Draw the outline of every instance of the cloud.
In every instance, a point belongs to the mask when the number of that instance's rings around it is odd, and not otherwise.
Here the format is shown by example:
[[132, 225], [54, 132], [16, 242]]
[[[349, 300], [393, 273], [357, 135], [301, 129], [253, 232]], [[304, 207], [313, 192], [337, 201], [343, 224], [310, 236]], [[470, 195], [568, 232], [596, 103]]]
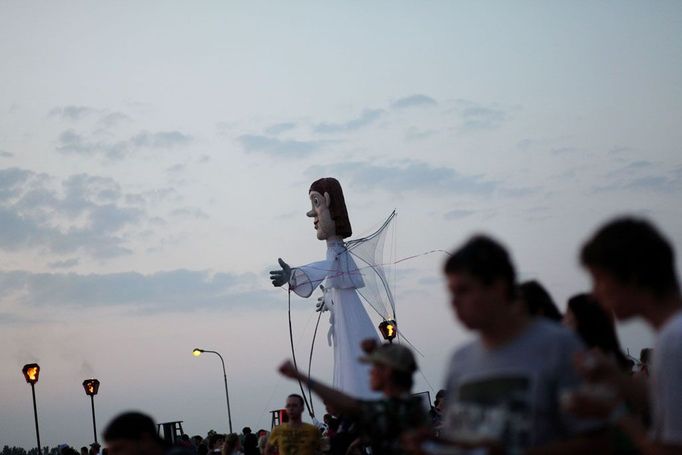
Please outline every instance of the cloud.
[[421, 130], [415, 127], [411, 127], [406, 131], [405, 136], [405, 140], [412, 142], [412, 141], [416, 141], [425, 139], [431, 137], [438, 132], [434, 130]]
[[203, 219], [208, 219], [209, 217], [207, 213], [200, 209], [195, 207], [183, 207], [185, 208], [180, 208], [173, 210], [170, 214], [171, 216], [180, 217], [192, 218]]
[[114, 142], [106, 142], [87, 138], [71, 129], [62, 132], [59, 137], [57, 149], [60, 153], [87, 156], [101, 155], [112, 160], [121, 160], [134, 151], [142, 149], [159, 150], [171, 149], [188, 145], [193, 141], [192, 136], [178, 131], [168, 131], [154, 132], [142, 131], [128, 139]]
[[57, 117], [68, 120], [76, 121], [92, 115], [98, 114], [102, 112], [102, 110], [84, 106], [69, 105], [69, 106], [54, 107], [48, 114], [51, 117]]
[[604, 183], [592, 187], [594, 192], [601, 192], [621, 190], [636, 191], [647, 191], [651, 192], [673, 194], [682, 191], [682, 167], [678, 167], [674, 169], [670, 170], [661, 171], [651, 162], [643, 160], [629, 162], [629, 163], [607, 174], [604, 179]]
[[60, 261], [56, 261], [48, 263], [48, 267], [58, 269], [66, 268], [70, 268], [75, 266], [79, 264], [80, 260], [76, 258], [73, 258], [69, 259]]
[[137, 147], [147, 147], [156, 149], [163, 148], [172, 148], [189, 144], [193, 139], [191, 136], [178, 131], [170, 131], [150, 133], [146, 131], [142, 131], [130, 139], [130, 142]]
[[124, 113], [85, 106], [69, 105], [67, 106], [58, 106], [52, 109], [48, 112], [48, 116], [70, 121], [78, 121], [93, 117], [97, 117], [97, 125], [102, 128], [110, 128], [124, 122], [131, 121], [130, 117]]
[[459, 209], [455, 209], [444, 213], [443, 218], [447, 220], [457, 220], [465, 218], [471, 216], [477, 212], [473, 210]]
[[268, 135], [274, 136], [279, 134], [293, 129], [296, 127], [296, 123], [290, 122], [286, 122], [282, 123], [278, 123], [270, 126], [266, 128], [264, 132]]
[[199, 308], [230, 309], [239, 306], [250, 305], [257, 309], [275, 301], [271, 292], [261, 291], [259, 287], [265, 279], [252, 273], [236, 274], [179, 269], [146, 274], [130, 272], [103, 274], [49, 273], [35, 273], [24, 271], [0, 271], [0, 300], [14, 300], [23, 305], [41, 307], [46, 305], [76, 308], [122, 306], [132, 306], [144, 311], [194, 311]]
[[337, 175], [352, 185], [367, 189], [378, 188], [394, 192], [417, 191], [457, 193], [487, 195], [492, 193], [499, 188], [498, 182], [487, 179], [479, 175], [463, 175], [453, 169], [444, 167], [435, 167], [423, 162], [415, 161], [404, 161], [394, 164], [382, 165], [357, 161], [355, 162], [342, 162], [327, 166], [313, 166], [304, 171], [308, 176], [314, 178], [323, 175]]
[[247, 153], [263, 153], [275, 156], [297, 157], [298, 158], [307, 156], [319, 150], [323, 143], [319, 141], [303, 141], [288, 139], [284, 140], [264, 135], [254, 135], [249, 134], [239, 136], [237, 139]]
[[367, 126], [375, 122], [384, 115], [385, 111], [381, 110], [365, 109], [360, 116], [356, 118], [343, 123], [321, 123], [313, 126], [313, 131], [317, 133], [334, 133], [354, 131]]
[[113, 179], [83, 174], [74, 175], [62, 181], [60, 186], [55, 184], [58, 180], [46, 175], [18, 168], [0, 169], [0, 226], [0, 250], [17, 251], [32, 249], [42, 249], [54, 254], [69, 254], [79, 251], [101, 259], [129, 253], [122, 234], [129, 228], [139, 224], [145, 213], [140, 208], [122, 204], [125, 199], [120, 187]]
[[103, 115], [98, 121], [98, 126], [105, 128], [111, 128], [116, 126], [119, 124], [131, 121], [131, 119], [129, 116], [119, 112], [111, 112]]
[[486, 130], [499, 128], [504, 121], [508, 119], [508, 114], [504, 111], [496, 107], [490, 106], [486, 106], [467, 100], [458, 100], [457, 105], [455, 109], [459, 114], [461, 121], [461, 129], [466, 130]]
[[391, 104], [391, 109], [401, 109], [415, 107], [435, 106], [437, 103], [434, 99], [428, 96], [420, 94], [417, 94], [402, 98], [395, 101]]

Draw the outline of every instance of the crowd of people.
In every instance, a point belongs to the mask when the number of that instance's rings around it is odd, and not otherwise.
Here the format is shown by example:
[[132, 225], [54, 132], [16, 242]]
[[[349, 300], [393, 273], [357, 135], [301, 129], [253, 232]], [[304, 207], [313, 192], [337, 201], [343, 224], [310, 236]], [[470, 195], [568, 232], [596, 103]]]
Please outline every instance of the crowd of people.
[[[122, 414], [111, 422], [103, 434], [108, 455], [163, 454], [307, 454], [576, 454], [581, 453], [682, 454], [682, 301], [673, 248], [655, 226], [643, 219], [621, 218], [607, 223], [588, 239], [579, 253], [580, 261], [592, 279], [592, 291], [570, 297], [563, 315], [546, 289], [537, 281], [519, 282], [508, 250], [495, 239], [479, 234], [456, 249], [444, 264], [443, 273], [457, 319], [476, 336], [451, 355], [443, 390], [439, 391], [430, 410], [411, 392], [418, 365], [410, 349], [402, 344], [380, 344], [372, 340], [363, 340], [361, 361], [370, 365], [369, 386], [379, 396], [372, 400], [354, 398], [301, 372], [288, 360], [278, 368], [283, 376], [301, 382], [322, 399], [328, 412], [323, 422], [303, 423], [304, 398], [294, 393], [285, 398], [288, 420], [268, 432], [245, 429], [239, 434], [185, 437], [171, 448], [158, 436], [152, 419], [137, 413]], [[655, 348], [642, 350], [638, 365], [622, 351], [614, 322], [640, 316], [657, 332]]]

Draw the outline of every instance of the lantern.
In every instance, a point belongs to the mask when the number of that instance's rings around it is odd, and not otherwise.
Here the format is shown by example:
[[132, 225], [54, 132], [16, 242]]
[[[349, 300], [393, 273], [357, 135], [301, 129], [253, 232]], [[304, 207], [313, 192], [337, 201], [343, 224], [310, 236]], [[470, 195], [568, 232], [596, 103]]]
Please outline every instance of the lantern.
[[86, 395], [91, 396], [97, 395], [100, 383], [97, 379], [88, 379], [84, 381], [83, 382], [83, 386], [85, 390]]
[[397, 323], [393, 320], [385, 320], [379, 324], [379, 329], [384, 339], [390, 342], [396, 337], [397, 333]]
[[26, 382], [33, 385], [38, 382], [40, 369], [39, 365], [35, 363], [27, 364], [23, 367], [22, 372], [25, 378]]

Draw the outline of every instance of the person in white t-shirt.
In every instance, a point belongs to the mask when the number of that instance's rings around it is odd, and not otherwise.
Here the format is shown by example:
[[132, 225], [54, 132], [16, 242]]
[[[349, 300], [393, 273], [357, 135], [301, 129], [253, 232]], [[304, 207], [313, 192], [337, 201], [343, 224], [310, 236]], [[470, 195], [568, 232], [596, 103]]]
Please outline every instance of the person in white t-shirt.
[[[615, 397], [593, 397], [577, 394], [570, 405], [577, 415], [608, 415], [611, 423], [624, 431], [643, 454], [682, 454], [682, 299], [675, 267], [674, 251], [671, 245], [652, 224], [645, 220], [633, 218], [619, 218], [605, 225], [586, 243], [581, 252], [581, 262], [588, 269], [593, 281], [593, 293], [599, 303], [612, 310], [619, 320], [626, 320], [639, 315], [657, 331], [649, 383], [634, 379], [618, 371], [614, 364], [595, 352], [580, 356], [576, 360], [577, 369], [591, 382], [610, 384], [617, 392]], [[638, 416], [651, 414], [652, 426], [647, 430]]]

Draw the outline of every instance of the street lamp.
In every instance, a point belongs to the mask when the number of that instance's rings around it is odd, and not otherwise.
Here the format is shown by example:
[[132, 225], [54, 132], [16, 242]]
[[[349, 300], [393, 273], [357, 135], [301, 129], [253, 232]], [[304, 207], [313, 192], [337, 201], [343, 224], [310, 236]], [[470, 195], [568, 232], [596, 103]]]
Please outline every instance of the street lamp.
[[226, 396], [227, 411], [228, 417], [229, 433], [232, 433], [232, 425], [230, 407], [229, 397], [226, 372], [225, 365], [223, 358], [219, 352], [215, 351], [196, 348], [191, 352], [195, 357], [199, 357], [203, 353], [212, 353], [217, 354], [221, 361], [224, 377], [225, 390]]
[[25, 378], [26, 382], [30, 384], [32, 389], [32, 394], [34, 414], [35, 422], [37, 443], [38, 449], [38, 454], [42, 453], [39, 431], [38, 421], [36, 400], [35, 393], [35, 384], [38, 382], [40, 370], [40, 366], [36, 363], [27, 364], [22, 368], [22, 372]]
[[397, 332], [397, 323], [393, 320], [385, 320], [379, 324], [379, 329], [384, 339], [391, 343], [396, 336]]
[[91, 397], [92, 415], [93, 424], [94, 440], [95, 444], [98, 444], [96, 428], [95, 412], [94, 401], [94, 397], [98, 392], [99, 387], [100, 383], [98, 379], [88, 379], [83, 381], [83, 385], [86, 395]]

